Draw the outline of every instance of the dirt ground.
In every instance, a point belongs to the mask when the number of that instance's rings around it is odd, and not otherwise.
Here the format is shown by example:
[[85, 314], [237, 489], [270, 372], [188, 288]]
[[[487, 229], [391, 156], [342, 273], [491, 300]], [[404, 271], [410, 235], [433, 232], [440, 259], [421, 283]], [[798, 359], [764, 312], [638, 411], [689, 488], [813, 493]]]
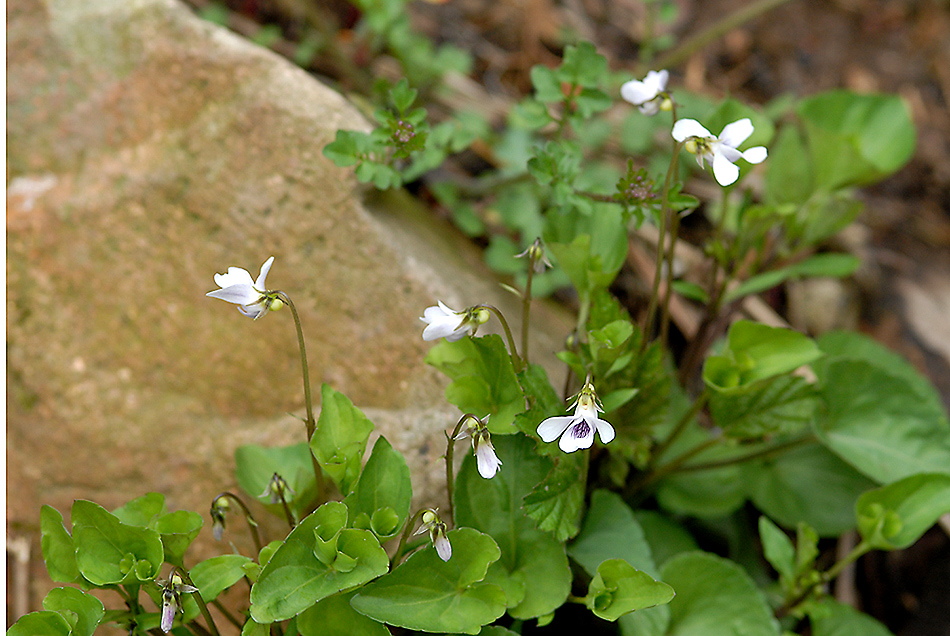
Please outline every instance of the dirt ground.
[[[910, 163], [893, 177], [860, 193], [867, 207], [858, 224], [844, 236], [844, 246], [865, 261], [859, 276], [839, 293], [851, 295], [857, 327], [903, 354], [932, 379], [950, 407], [950, 207], [950, 4], [945, 0], [790, 0], [726, 33], [681, 64], [670, 69], [678, 85], [715, 97], [730, 94], [757, 105], [786, 93], [802, 96], [833, 88], [900, 94], [908, 103], [918, 130], [917, 149]], [[634, 69], [644, 34], [644, 2], [631, 0], [432, 0], [410, 4], [415, 26], [441, 42], [451, 42], [475, 54], [474, 87], [486, 105], [511, 103], [528, 89], [527, 72], [533, 64], [557, 64], [565, 30], [593, 41], [615, 70]], [[899, 636], [950, 635], [950, 538], [935, 528], [909, 551], [865, 558], [859, 563], [852, 587], [840, 591], [890, 627]], [[354, 59], [350, 29], [359, 17], [358, 11], [342, 0], [314, 3], [303, 0], [228, 0], [227, 24], [249, 36], [259, 32], [261, 24], [278, 24], [280, 36], [270, 38], [271, 48], [288, 55], [296, 54], [303, 32], [316, 28], [332, 45], [310, 63], [310, 70], [344, 90], [357, 91], [366, 79], [365, 59]], [[748, 0], [677, 0], [678, 15], [661, 30], [682, 41], [721, 18], [758, 3]], [[207, 7], [208, 0], [190, 0], [196, 8]]]

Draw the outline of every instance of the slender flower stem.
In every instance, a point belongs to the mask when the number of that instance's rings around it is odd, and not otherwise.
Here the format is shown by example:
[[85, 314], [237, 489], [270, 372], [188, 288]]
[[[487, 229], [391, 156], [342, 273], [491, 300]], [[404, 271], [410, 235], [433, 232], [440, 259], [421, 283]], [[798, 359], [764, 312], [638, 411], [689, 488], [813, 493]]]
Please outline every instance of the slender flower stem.
[[282, 488], [276, 490], [279, 497], [288, 523], [291, 530], [295, 529], [296, 523], [294, 517], [287, 502]]
[[526, 366], [528, 362], [529, 332], [529, 322], [532, 297], [532, 284], [536, 259], [533, 253], [529, 260], [525, 290], [522, 299], [522, 320], [521, 343], [521, 357]]
[[401, 560], [405, 547], [406, 543], [411, 532], [415, 525], [428, 508], [424, 508], [424, 509], [417, 511], [406, 524], [399, 543], [392, 560], [392, 567], [398, 566]]
[[789, 0], [757, 0], [735, 12], [725, 16], [702, 31], [684, 41], [673, 49], [664, 54], [651, 65], [655, 68], [667, 68], [679, 66], [697, 51], [732, 30], [768, 11], [769, 11], [783, 4]]
[[659, 291], [663, 275], [663, 265], [666, 253], [665, 247], [667, 230], [667, 220], [670, 215], [669, 200], [669, 192], [672, 185], [672, 180], [678, 165], [678, 157], [684, 142], [676, 142], [670, 164], [664, 180], [658, 237], [656, 265], [651, 293], [643, 327], [643, 337], [641, 341], [641, 354], [649, 343], [659, 299]]
[[[275, 294], [290, 307], [296, 328], [301, 359], [306, 415], [305, 423], [307, 434], [307, 441], [309, 445], [316, 429], [316, 422], [313, 411], [313, 404], [308, 362], [304, 337], [301, 322], [296, 307], [288, 295], [282, 291], [276, 291]], [[321, 469], [315, 457], [311, 451], [311, 461], [316, 482], [318, 504], [323, 501], [325, 497], [324, 482]]]
[[224, 498], [237, 504], [241, 509], [247, 522], [251, 534], [258, 554], [259, 554], [263, 546], [258, 529], [258, 524], [252, 515], [249, 509], [241, 499], [233, 493], [226, 491], [216, 496], [212, 502], [212, 508], [219, 499]]
[[461, 416], [453, 430], [451, 436], [446, 435], [447, 441], [447, 448], [445, 456], [446, 470], [446, 485], [448, 500], [448, 509], [449, 515], [454, 525], [454, 508], [453, 504], [454, 478], [454, 447], [456, 439], [460, 433], [463, 425], [469, 418], [476, 418], [471, 413], [467, 413]]
[[242, 629], [243, 625], [238, 620], [219, 600], [216, 599], [211, 602], [221, 613], [225, 618], [226, 620], [239, 629]]
[[843, 569], [873, 549], [868, 542], [862, 541], [848, 554], [821, 575], [819, 580], [809, 585], [794, 597], [788, 600], [779, 608], [775, 612], [775, 616], [780, 619], [794, 612], [798, 607], [808, 599], [817, 587], [827, 584], [839, 575]]
[[778, 454], [804, 444], [815, 441], [816, 437], [812, 434], [807, 434], [800, 437], [790, 440], [740, 456], [721, 460], [683, 466], [678, 469], [678, 472], [695, 472], [714, 469], [739, 464], [756, 459], [768, 457]]
[[512, 333], [506, 320], [500, 310], [495, 306], [486, 304], [482, 304], [477, 307], [483, 308], [494, 314], [501, 324], [506, 336], [510, 351], [510, 356], [516, 373], [524, 369], [524, 361], [518, 354]]
[[[193, 593], [199, 608], [207, 624], [208, 629], [213, 636], [220, 636], [219, 632], [204, 600], [201, 596], [200, 590]], [[192, 587], [196, 587], [185, 570], [176, 566], [171, 575], [173, 577], [176, 573], [180, 576], [183, 583]]]
[[681, 417], [669, 435], [665, 440], [655, 447], [651, 456], [648, 470], [651, 470], [657, 463], [662, 456], [685, 429], [692, 420], [695, 415], [704, 407], [710, 396], [709, 389], [704, 389], [702, 393], [696, 398], [691, 406]]

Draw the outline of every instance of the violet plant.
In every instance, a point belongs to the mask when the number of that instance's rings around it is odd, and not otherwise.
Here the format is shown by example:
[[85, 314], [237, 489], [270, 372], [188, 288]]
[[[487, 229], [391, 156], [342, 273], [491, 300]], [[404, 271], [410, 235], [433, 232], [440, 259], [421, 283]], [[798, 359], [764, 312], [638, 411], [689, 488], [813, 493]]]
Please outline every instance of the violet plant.
[[[857, 333], [837, 332], [818, 337], [739, 318], [743, 299], [797, 277], [849, 275], [859, 263], [849, 255], [819, 252], [825, 240], [852, 222], [860, 208], [851, 188], [878, 180], [901, 167], [913, 146], [913, 127], [899, 99], [832, 91], [763, 114], [732, 99], [708, 106], [676, 89], [665, 70], [621, 82], [590, 43], [567, 47], [561, 66], [532, 70], [533, 94], [514, 108], [508, 129], [489, 138], [501, 164], [472, 184], [444, 182], [433, 188], [470, 234], [488, 234], [477, 212], [489, 205], [503, 218], [503, 231], [489, 237], [488, 258], [522, 300], [522, 333], [515, 335], [501, 311], [476, 299], [459, 312], [440, 302], [422, 312], [420, 337], [435, 342], [425, 360], [451, 379], [445, 397], [462, 415], [446, 425], [446, 511], [414, 506], [406, 459], [382, 436], [366, 454], [373, 423], [345, 396], [323, 384], [317, 414], [312, 399], [303, 330], [289, 293], [266, 289], [273, 256], [255, 278], [237, 266], [213, 277], [220, 289], [208, 292], [256, 320], [287, 305], [298, 333], [306, 410], [302, 443], [281, 448], [242, 447], [235, 458], [243, 494], [221, 493], [210, 504], [214, 538], [245, 530], [233, 518], [243, 516], [257, 550], [189, 563], [186, 551], [205, 523], [196, 511], [167, 511], [162, 494], [149, 493], [112, 512], [86, 500], [74, 503], [68, 528], [59, 512], [45, 505], [41, 514], [43, 552], [51, 578], [72, 585], [51, 591], [41, 611], [22, 617], [7, 634], [90, 634], [107, 622], [133, 633], [219, 634], [218, 620], [245, 634], [320, 634], [459, 633], [492, 636], [557, 630], [570, 605], [583, 606], [605, 632], [654, 636], [677, 634], [888, 633], [881, 624], [832, 598], [828, 585], [867, 551], [907, 548], [950, 509], [950, 424], [936, 392], [908, 363]], [[342, 131], [324, 154], [379, 187], [395, 187], [420, 175], [472, 141], [472, 130], [451, 123], [431, 126], [407, 81], [390, 90], [391, 110], [380, 108], [373, 133]], [[577, 321], [559, 357], [569, 372], [566, 386], [555, 387], [529, 353], [531, 305], [538, 297], [567, 286], [577, 295]], [[609, 292], [642, 225], [656, 227], [654, 272], [644, 308], [636, 318]], [[701, 207], [712, 226], [704, 280], [679, 279], [674, 256], [683, 217]], [[606, 110], [620, 107], [635, 119], [619, 146], [639, 149], [613, 166], [595, 133]], [[702, 550], [699, 533], [749, 542], [741, 520], [757, 509], [759, 560]], [[673, 298], [694, 303], [702, 318], [679, 352], [669, 346]], [[681, 152], [691, 153], [719, 184], [711, 201], [689, 195]], [[288, 524], [284, 537], [263, 537], [247, 502], [255, 501]], [[852, 531], [860, 538], [854, 548], [832, 561], [820, 557], [819, 540]], [[218, 602], [221, 592], [244, 581], [250, 593], [237, 611]], [[106, 610], [92, 588], [115, 592], [121, 607]], [[460, 471], [453, 468], [457, 441], [469, 439]], [[479, 327], [494, 320], [505, 335], [478, 335]]]

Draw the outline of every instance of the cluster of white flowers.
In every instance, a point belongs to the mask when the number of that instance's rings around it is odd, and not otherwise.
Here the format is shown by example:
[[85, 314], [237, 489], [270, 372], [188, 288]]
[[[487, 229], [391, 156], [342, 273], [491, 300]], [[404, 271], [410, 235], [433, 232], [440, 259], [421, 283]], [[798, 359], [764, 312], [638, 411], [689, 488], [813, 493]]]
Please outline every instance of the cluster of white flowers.
[[[712, 165], [713, 174], [719, 184], [725, 187], [734, 184], [739, 178], [739, 169], [734, 163], [741, 158], [752, 164], [759, 164], [767, 158], [767, 149], [761, 145], [740, 152], [737, 147], [752, 135], [754, 128], [749, 118], [743, 118], [726, 126], [717, 138], [695, 119], [680, 119], [675, 122], [672, 131], [672, 137], [678, 142], [683, 143], [686, 150], [695, 156], [701, 168], [708, 162]], [[644, 80], [632, 80], [622, 85], [621, 92], [623, 99], [638, 107], [641, 113], [651, 116], [662, 110], [671, 110], [672, 98], [666, 90], [669, 75], [667, 70], [655, 71], [650, 70]]]

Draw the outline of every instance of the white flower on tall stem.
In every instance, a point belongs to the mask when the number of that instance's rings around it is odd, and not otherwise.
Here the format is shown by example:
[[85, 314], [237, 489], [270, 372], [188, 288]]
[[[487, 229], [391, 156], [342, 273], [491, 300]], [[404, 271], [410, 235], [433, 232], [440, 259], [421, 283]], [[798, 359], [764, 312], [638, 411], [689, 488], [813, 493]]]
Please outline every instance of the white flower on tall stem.
[[643, 80], [632, 80], [623, 84], [620, 90], [622, 98], [637, 107], [642, 114], [650, 116], [657, 114], [661, 110], [668, 110], [670, 106], [669, 102], [670, 98], [666, 90], [669, 74], [667, 70], [655, 71], [650, 70]]
[[478, 471], [481, 476], [486, 479], [492, 479], [503, 464], [496, 454], [490, 438], [490, 434], [487, 427], [488, 415], [483, 420], [470, 415], [465, 426], [455, 439], [471, 438]]
[[601, 442], [607, 444], [615, 438], [615, 432], [612, 426], [597, 415], [603, 411], [589, 376], [585, 385], [575, 397], [574, 415], [549, 417], [538, 426], [537, 432], [544, 442], [549, 443], [560, 437], [559, 446], [562, 451], [569, 453], [579, 449], [592, 447], [595, 431], [599, 434]]
[[739, 176], [739, 169], [734, 163], [741, 158], [752, 164], [759, 164], [767, 158], [767, 149], [763, 146], [757, 146], [740, 152], [737, 147], [752, 135], [754, 128], [749, 118], [743, 118], [726, 126], [717, 138], [697, 121], [692, 119], [680, 119], [673, 125], [672, 136], [677, 142], [684, 142], [685, 149], [696, 156], [697, 162], [703, 168], [705, 160], [712, 164], [713, 173], [719, 185], [726, 186], [735, 183]]
[[447, 536], [447, 529], [446, 525], [439, 517], [436, 510], [432, 509], [427, 509], [422, 515], [422, 519], [423, 525], [413, 534], [417, 535], [429, 531], [430, 539], [439, 557], [446, 562], [451, 558], [452, 552], [451, 544]]
[[436, 340], [443, 337], [450, 342], [455, 342], [470, 334], [474, 335], [480, 325], [486, 323], [489, 317], [489, 312], [482, 307], [476, 306], [461, 312], [453, 310], [438, 300], [438, 306], [432, 306], [425, 309], [424, 316], [419, 319], [428, 324], [423, 333], [423, 339], [427, 341]]
[[273, 292], [269, 292], [266, 288], [266, 278], [275, 258], [272, 256], [265, 261], [261, 267], [259, 275], [255, 281], [247, 270], [237, 267], [229, 267], [226, 274], [215, 274], [214, 278], [215, 282], [221, 289], [209, 292], [205, 295], [238, 305], [239, 312], [256, 320], [270, 310], [276, 311], [284, 304]]

